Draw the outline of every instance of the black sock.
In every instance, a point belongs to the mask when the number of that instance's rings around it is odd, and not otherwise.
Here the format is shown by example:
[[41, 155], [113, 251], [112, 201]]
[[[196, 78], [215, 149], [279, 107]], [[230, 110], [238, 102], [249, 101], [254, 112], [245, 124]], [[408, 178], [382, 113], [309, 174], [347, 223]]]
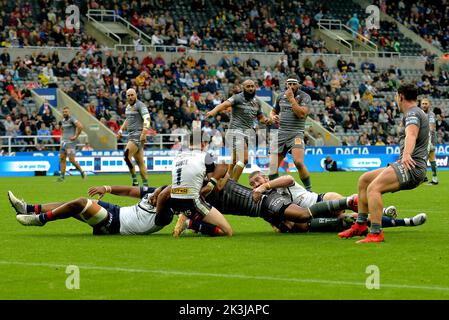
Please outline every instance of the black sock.
[[309, 232], [334, 232], [343, 231], [343, 226], [342, 219], [334, 218], [316, 218], [311, 220], [309, 228]]
[[382, 218], [382, 227], [385, 228], [391, 227], [406, 226], [405, 220], [403, 219], [394, 219], [384, 216]]
[[279, 177], [279, 174], [277, 173], [273, 174], [269, 174], [269, 179], [270, 181], [275, 179]]
[[38, 218], [42, 223], [43, 224], [47, 223], [49, 221], [54, 220], [54, 218], [53, 211], [51, 210], [46, 213], [43, 212], [39, 214]]
[[437, 168], [436, 161], [431, 161], [430, 164], [431, 164], [432, 176], [435, 177], [437, 176]]
[[42, 212], [42, 205], [38, 204], [34, 205], [30, 205], [28, 204], [26, 208], [26, 212], [28, 213], [32, 213], [39, 214]]
[[189, 229], [199, 232], [206, 235], [214, 236], [218, 235], [218, 233], [220, 229], [215, 225], [214, 225], [200, 221], [194, 220], [190, 220], [188, 228]]
[[322, 217], [332, 215], [334, 212], [342, 210], [348, 209], [347, 204], [346, 198], [342, 198], [342, 199], [327, 201], [320, 202], [315, 204], [310, 207], [309, 208], [310, 212], [314, 218]]
[[302, 179], [301, 180], [306, 190], [309, 191], [311, 190], [311, 186], [310, 175], [309, 177]]

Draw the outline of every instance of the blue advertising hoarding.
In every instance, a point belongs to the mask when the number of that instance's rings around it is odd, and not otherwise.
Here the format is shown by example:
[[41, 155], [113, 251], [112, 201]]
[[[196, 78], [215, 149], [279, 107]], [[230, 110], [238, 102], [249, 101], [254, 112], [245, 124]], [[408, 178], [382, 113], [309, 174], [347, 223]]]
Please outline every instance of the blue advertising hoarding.
[[[384, 167], [398, 159], [400, 152], [399, 146], [356, 146], [352, 147], [310, 147], [306, 148], [305, 164], [311, 172], [325, 172], [323, 162], [329, 154], [337, 163], [337, 167], [343, 171], [366, 171]], [[58, 151], [53, 152], [22, 152], [10, 157], [0, 157], [0, 176], [15, 176], [34, 175], [36, 171], [46, 171], [49, 176], [59, 171]], [[124, 162], [122, 150], [107, 150], [103, 151], [76, 151], [76, 159], [84, 170], [96, 173], [128, 173], [128, 168]], [[163, 172], [170, 171], [173, 159], [178, 151], [170, 150], [146, 150], [145, 154], [148, 171]], [[268, 171], [269, 155], [266, 149], [252, 150], [250, 152], [249, 163], [243, 172], [247, 173], [255, 170]], [[436, 162], [439, 170], [449, 170], [449, 145], [436, 145]], [[291, 153], [280, 164], [280, 172], [296, 172]], [[209, 150], [220, 160], [229, 160], [229, 156], [223, 154], [222, 150]], [[75, 168], [67, 161], [67, 167], [68, 173]]]
[[34, 91], [43, 98], [45, 98], [52, 106], [56, 108], [57, 106], [57, 89], [55, 88], [35, 88]]

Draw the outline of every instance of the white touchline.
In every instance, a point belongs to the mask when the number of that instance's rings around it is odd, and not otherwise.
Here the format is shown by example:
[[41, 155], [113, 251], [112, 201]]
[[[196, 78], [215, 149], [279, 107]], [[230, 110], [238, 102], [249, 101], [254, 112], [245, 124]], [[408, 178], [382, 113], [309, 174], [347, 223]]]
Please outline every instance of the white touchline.
[[[333, 280], [308, 279], [275, 277], [265, 276], [259, 276], [236, 274], [206, 273], [198, 272], [190, 272], [171, 270], [138, 269], [134, 268], [114, 267], [103, 266], [82, 265], [74, 264], [81, 269], [93, 270], [112, 271], [135, 273], [151, 273], [165, 275], [199, 276], [205, 277], [228, 278], [251, 280], [282, 281], [302, 283], [313, 283], [327, 285], [348, 285], [365, 287], [366, 283], [364, 282], [337, 281]], [[449, 291], [449, 287], [426, 286], [394, 284], [388, 284], [381, 283], [380, 288], [406, 289], [429, 290], [440, 291]], [[0, 264], [7, 265], [39, 266], [44, 267], [52, 267], [65, 268], [69, 264], [40, 263], [9, 261], [0, 260]]]

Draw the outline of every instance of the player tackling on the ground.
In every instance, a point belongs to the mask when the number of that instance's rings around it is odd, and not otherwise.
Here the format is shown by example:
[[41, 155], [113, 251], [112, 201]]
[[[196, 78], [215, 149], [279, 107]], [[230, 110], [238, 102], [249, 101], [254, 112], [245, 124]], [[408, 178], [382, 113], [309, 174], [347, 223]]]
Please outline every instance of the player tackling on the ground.
[[232, 108], [231, 117], [225, 140], [226, 146], [231, 152], [232, 162], [229, 167], [228, 173], [230, 174], [231, 178], [237, 181], [242, 173], [248, 161], [248, 147], [249, 139], [255, 138], [253, 126], [255, 119], [266, 125], [272, 124], [271, 120], [264, 116], [261, 108], [262, 104], [259, 98], [256, 97], [256, 87], [254, 81], [246, 79], [243, 83], [243, 92], [235, 94], [206, 114], [206, 117], [213, 117], [218, 113], [228, 108]]
[[430, 136], [428, 148], [428, 159], [430, 163], [432, 172], [432, 180], [428, 183], [431, 185], [437, 185], [438, 183], [437, 171], [437, 167], [435, 155], [436, 148], [435, 146], [437, 142], [436, 122], [436, 118], [434, 113], [430, 109], [430, 100], [426, 98], [421, 100], [421, 107], [423, 111], [427, 114], [429, 125]]
[[118, 139], [120, 139], [125, 129], [128, 131], [128, 140], [124, 154], [124, 159], [128, 167], [132, 177], [132, 186], [139, 186], [133, 161], [133, 157], [135, 159], [139, 168], [143, 184], [143, 186], [148, 186], [146, 165], [144, 158], [144, 148], [147, 133], [150, 127], [150, 115], [147, 107], [144, 103], [137, 99], [137, 95], [135, 89], [128, 89], [126, 93], [127, 98], [126, 115], [126, 119], [117, 134]]
[[414, 189], [425, 180], [426, 175], [429, 134], [429, 123], [426, 114], [417, 105], [417, 99], [418, 91], [416, 85], [409, 83], [404, 83], [399, 88], [395, 98], [399, 111], [404, 113], [400, 135], [400, 158], [397, 162], [389, 164], [389, 166], [365, 173], [359, 179], [358, 184], [359, 204], [358, 208], [359, 212], [356, 223], [348, 230], [339, 233], [339, 237], [344, 238], [348, 238], [365, 235], [368, 231], [367, 221], [370, 214], [371, 226], [371, 230], [367, 237], [356, 243], [379, 242], [384, 241], [381, 226], [382, 211], [383, 205], [382, 194], [402, 190]]
[[269, 176], [270, 180], [274, 179], [278, 177], [278, 169], [281, 162], [288, 152], [291, 150], [292, 157], [299, 174], [299, 176], [306, 189], [310, 191], [311, 187], [310, 175], [307, 168], [304, 163], [305, 146], [304, 139], [305, 122], [309, 112], [309, 106], [311, 99], [309, 95], [299, 89], [300, 85], [296, 76], [290, 76], [286, 82], [287, 90], [279, 95], [276, 101], [275, 106], [271, 113], [271, 118], [273, 122], [280, 123], [279, 129], [276, 136], [270, 143], [270, 172]]
[[60, 177], [56, 180], [59, 182], [63, 182], [65, 178], [66, 168], [66, 158], [68, 157], [70, 162], [72, 163], [81, 174], [82, 179], [86, 177], [84, 172], [78, 163], [75, 159], [76, 142], [83, 129], [82, 124], [74, 117], [70, 113], [69, 109], [66, 105], [63, 109], [63, 118], [60, 123], [61, 128], [62, 132], [62, 136], [60, 150]]

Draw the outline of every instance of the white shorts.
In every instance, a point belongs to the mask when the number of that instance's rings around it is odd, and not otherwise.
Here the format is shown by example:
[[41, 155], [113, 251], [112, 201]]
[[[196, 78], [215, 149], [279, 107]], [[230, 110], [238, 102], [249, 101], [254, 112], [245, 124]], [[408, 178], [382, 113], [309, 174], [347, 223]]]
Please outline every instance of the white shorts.
[[304, 194], [303, 194], [294, 200], [294, 203], [303, 208], [309, 208], [313, 205], [317, 203], [318, 199], [318, 194], [313, 192], [308, 192]]

